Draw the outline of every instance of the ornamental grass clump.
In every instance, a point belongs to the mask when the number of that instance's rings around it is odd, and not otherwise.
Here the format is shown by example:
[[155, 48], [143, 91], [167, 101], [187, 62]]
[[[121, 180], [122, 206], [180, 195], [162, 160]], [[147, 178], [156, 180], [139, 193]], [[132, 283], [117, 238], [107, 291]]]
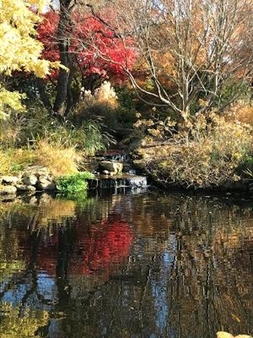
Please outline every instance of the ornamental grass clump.
[[5, 175], [16, 174], [23, 170], [23, 169], [29, 165], [33, 164], [35, 155], [34, 154], [31, 150], [27, 149], [19, 149], [11, 148], [7, 150], [5, 148], [4, 150], [0, 149], [0, 175]]
[[204, 188], [215, 187], [237, 181], [241, 178], [237, 170], [246, 157], [251, 152], [252, 134], [252, 126], [236, 121], [227, 121], [226, 116], [221, 116], [212, 112], [207, 119], [204, 115], [200, 115], [193, 119], [187, 119], [185, 124], [179, 132], [174, 134], [163, 146], [157, 145], [150, 150], [142, 150], [145, 154], [145, 166], [155, 180], [165, 184], [172, 183], [185, 187]]
[[52, 140], [44, 138], [46, 139], [41, 139], [36, 142], [35, 151], [36, 156], [35, 163], [39, 165], [47, 167], [50, 171], [55, 177], [65, 175], [73, 174], [78, 172], [78, 166], [82, 159], [82, 154], [78, 152], [74, 146], [67, 146], [58, 142], [52, 142]]

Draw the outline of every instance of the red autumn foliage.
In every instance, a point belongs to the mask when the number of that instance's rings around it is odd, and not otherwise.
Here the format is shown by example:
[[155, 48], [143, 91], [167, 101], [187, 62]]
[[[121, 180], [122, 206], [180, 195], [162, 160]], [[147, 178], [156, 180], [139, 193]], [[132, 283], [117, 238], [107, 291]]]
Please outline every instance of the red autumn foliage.
[[[69, 47], [69, 54], [72, 58], [75, 68], [79, 70], [83, 78], [89, 78], [93, 73], [104, 79], [110, 79], [116, 81], [121, 81], [125, 78], [125, 73], [124, 69], [131, 69], [137, 56], [133, 47], [132, 38], [125, 38], [124, 41], [109, 27], [98, 19], [92, 16], [88, 16], [84, 13], [80, 12], [73, 12], [71, 15], [71, 27], [65, 29], [66, 38], [70, 42]], [[52, 61], [59, 61], [59, 55], [57, 36], [57, 32], [59, 20], [59, 13], [52, 11], [45, 13], [42, 21], [38, 26], [38, 39], [44, 44], [43, 58]]]
[[48, 60], [53, 61], [59, 61], [60, 58], [59, 55], [57, 38], [56, 34], [59, 21], [59, 16], [56, 12], [52, 11], [48, 11], [50, 12], [45, 13], [42, 21], [38, 26], [38, 34], [37, 38], [43, 43], [44, 47], [42, 54], [42, 57]]

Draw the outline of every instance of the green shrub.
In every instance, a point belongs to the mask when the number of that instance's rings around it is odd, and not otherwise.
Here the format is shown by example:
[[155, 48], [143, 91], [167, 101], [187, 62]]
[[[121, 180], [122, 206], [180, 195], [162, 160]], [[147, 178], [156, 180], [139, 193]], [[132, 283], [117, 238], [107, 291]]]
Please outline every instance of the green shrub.
[[90, 179], [94, 177], [93, 173], [87, 172], [82, 172], [72, 175], [62, 176], [57, 178], [56, 183], [57, 190], [62, 194], [65, 195], [72, 194], [78, 194], [86, 191], [88, 187], [87, 179]]

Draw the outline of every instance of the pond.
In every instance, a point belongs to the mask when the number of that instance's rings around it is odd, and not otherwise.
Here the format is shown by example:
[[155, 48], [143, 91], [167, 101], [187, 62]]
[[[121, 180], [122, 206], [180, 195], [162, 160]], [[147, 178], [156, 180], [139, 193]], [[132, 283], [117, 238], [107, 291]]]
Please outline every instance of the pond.
[[227, 331], [235, 335], [241, 333], [253, 334], [253, 201], [236, 200], [231, 197], [194, 196], [177, 193], [165, 194], [150, 191], [137, 194], [130, 193], [97, 195], [78, 202], [55, 198], [45, 194], [15, 201], [0, 202], [0, 337], [16, 338], [33, 337], [66, 338], [130, 337], [154, 338], [158, 337], [183, 338], [216, 338], [216, 331]]

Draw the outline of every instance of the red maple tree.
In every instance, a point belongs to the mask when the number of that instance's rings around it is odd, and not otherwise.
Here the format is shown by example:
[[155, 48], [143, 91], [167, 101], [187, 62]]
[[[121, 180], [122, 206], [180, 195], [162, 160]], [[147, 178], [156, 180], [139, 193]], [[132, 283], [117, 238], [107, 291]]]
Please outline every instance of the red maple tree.
[[[86, 88], [92, 77], [100, 82], [105, 79], [109, 79], [113, 82], [122, 82], [125, 78], [125, 70], [132, 68], [137, 56], [133, 46], [131, 37], [122, 38], [115, 30], [100, 19], [86, 13], [75, 11], [71, 13], [71, 24], [65, 30], [69, 44], [69, 48], [68, 52], [71, 57], [75, 71], [81, 75], [82, 81]], [[52, 61], [56, 61], [60, 60], [60, 54], [58, 44], [58, 30], [60, 17], [58, 12], [50, 11], [43, 14], [43, 19], [38, 26], [38, 39], [44, 44], [43, 58]], [[112, 21], [112, 18], [106, 18], [107, 22]], [[56, 72], [50, 75], [56, 77]]]
[[44, 49], [42, 53], [42, 57], [48, 60], [53, 61], [59, 61], [59, 55], [57, 39], [56, 35], [57, 27], [59, 23], [59, 16], [56, 12], [52, 11], [51, 11], [44, 13], [42, 21], [39, 23], [37, 31], [38, 31], [38, 35], [37, 38], [43, 43], [44, 47]]

